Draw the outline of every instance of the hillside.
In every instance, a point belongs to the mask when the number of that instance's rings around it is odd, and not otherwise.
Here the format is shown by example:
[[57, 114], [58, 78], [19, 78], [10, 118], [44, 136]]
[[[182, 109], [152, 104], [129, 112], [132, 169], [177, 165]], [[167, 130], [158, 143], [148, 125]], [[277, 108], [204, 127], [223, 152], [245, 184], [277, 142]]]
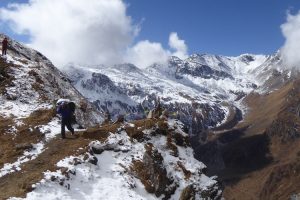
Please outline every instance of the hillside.
[[[204, 175], [205, 165], [194, 159], [192, 150], [189, 146], [188, 137], [180, 128], [182, 124], [175, 121], [164, 122], [164, 121], [143, 120], [124, 124], [107, 125], [97, 128], [91, 128], [85, 131], [77, 133], [75, 137], [64, 140], [55, 138], [47, 143], [45, 151], [41, 152], [33, 159], [22, 164], [20, 171], [9, 174], [0, 178], [1, 184], [1, 199], [15, 196], [20, 197], [27, 195], [26, 199], [38, 199], [42, 197], [48, 199], [62, 198], [67, 199], [80, 199], [84, 198], [93, 199], [103, 198], [108, 199], [160, 199], [159, 196], [163, 199], [188, 199], [193, 195], [216, 199], [221, 195], [217, 181]], [[120, 191], [114, 192], [114, 187], [118, 187]], [[183, 193], [187, 190], [188, 194]], [[46, 198], [45, 193], [49, 194]]]
[[[0, 111], [1, 115], [0, 119], [1, 143], [0, 150], [1, 154], [0, 163], [1, 168], [0, 173], [2, 177], [10, 171], [17, 171], [20, 164], [28, 160], [27, 155], [34, 158], [37, 154], [45, 149], [45, 142], [46, 141], [56, 136], [50, 129], [60, 130], [59, 120], [55, 112], [55, 101], [61, 98], [69, 98], [83, 106], [78, 108], [76, 114], [78, 122], [81, 127], [92, 125], [104, 119], [93, 107], [69, 82], [43, 55], [14, 41], [10, 40], [10, 48], [8, 56], [0, 58]], [[32, 151], [23, 151], [27, 149], [32, 149]], [[4, 36], [0, 34], [1, 41]], [[11, 163], [6, 166], [7, 163]]]
[[[285, 69], [279, 51], [273, 55], [267, 56], [259, 56], [246, 54], [236, 57], [230, 57], [202, 54], [195, 54], [184, 60], [174, 57], [170, 58], [168, 66], [154, 65], [142, 70], [130, 64], [111, 66], [71, 66], [65, 70], [75, 87], [85, 95], [99, 110], [108, 111], [113, 114], [122, 113], [131, 118], [143, 116], [144, 111], [154, 107], [158, 97], [165, 108], [173, 113], [172, 117], [179, 119], [188, 127], [196, 158], [204, 162], [208, 167], [208, 175], [218, 175], [220, 180], [225, 186], [224, 195], [225, 199], [287, 199], [299, 193], [298, 177], [291, 175], [292, 171], [297, 174], [297, 164], [299, 148], [297, 147], [299, 132], [298, 127], [299, 109], [296, 101], [300, 98], [297, 96], [299, 73], [294, 69]], [[294, 116], [290, 116], [289, 112], [294, 112]], [[288, 159], [285, 154], [289, 154]]]
[[[299, 101], [300, 97], [299, 74], [296, 70], [285, 70], [279, 52], [270, 56], [245, 54], [237, 57], [231, 57], [202, 54], [195, 54], [184, 60], [174, 57], [170, 58], [168, 65], [155, 64], [145, 69], [140, 69], [131, 64], [108, 66], [93, 66], [67, 65], [61, 73], [44, 55], [10, 39], [10, 45], [8, 56], [0, 58], [0, 184], [1, 188], [0, 199], [39, 199], [48, 194], [46, 199], [100, 199], [178, 199], [182, 200], [194, 198], [220, 199], [222, 195], [221, 182], [224, 186], [223, 196], [227, 199], [288, 199], [300, 195], [299, 175]], [[62, 98], [72, 99], [77, 105], [76, 113], [77, 125], [76, 133], [73, 137], [67, 132], [67, 140], [60, 139], [60, 120], [55, 111], [55, 102]], [[146, 115], [159, 104], [169, 112], [158, 119], [146, 119]], [[126, 121], [113, 123], [104, 118], [104, 113], [110, 113], [114, 121], [121, 115], [125, 116]], [[0, 35], [0, 40], [5, 36]]]
[[299, 138], [300, 134], [299, 127], [299, 80], [289, 80], [275, 91], [264, 94], [251, 93], [244, 99], [244, 103], [248, 106], [248, 111], [243, 121], [233, 128], [228, 130], [219, 131], [217, 135], [212, 130], [208, 135], [208, 142], [195, 148], [196, 157], [201, 160], [207, 165], [209, 170], [208, 174], [216, 174], [225, 185], [224, 196], [227, 199], [289, 199], [298, 195], [300, 190], [299, 179]]
[[[51, 199], [63, 198], [68, 199], [100, 199], [182, 199], [199, 198], [220, 199], [222, 191], [220, 186], [215, 177], [209, 177], [205, 175], [206, 166], [194, 158], [187, 133], [182, 131], [184, 126], [180, 121], [168, 119], [165, 115], [162, 119], [152, 119], [110, 124], [100, 126], [103, 120], [103, 114], [74, 88], [67, 77], [52, 65], [50, 61], [40, 53], [17, 42], [9, 39], [10, 47], [8, 55], [0, 58], [0, 99], [1, 103], [0, 108], [0, 156], [0, 199], [38, 199], [42, 198]], [[76, 113], [77, 125], [76, 134], [72, 136], [68, 132], [66, 140], [60, 139], [60, 120], [55, 110], [56, 101], [62, 98], [72, 99], [77, 105]], [[121, 190], [116, 192], [116, 186]], [[0, 40], [5, 36], [1, 35]]]
[[253, 91], [259, 93], [267, 93], [281, 86], [288, 80], [294, 79], [297, 73], [291, 72], [291, 70], [285, 70], [280, 57], [280, 52], [270, 56], [245, 54], [237, 57], [232, 57], [203, 54], [194, 54], [184, 60], [171, 56], [167, 65], [157, 64], [152, 65], [144, 69], [141, 69], [131, 64], [125, 64], [109, 66], [102, 65], [88, 66], [70, 64], [62, 69], [67, 75], [76, 89], [82, 93], [88, 100], [96, 106], [99, 111], [109, 112], [114, 119], [120, 114], [125, 115], [128, 120], [136, 119], [140, 119], [146, 116], [149, 110], [153, 109], [159, 100], [164, 107], [171, 112], [173, 117], [179, 119], [189, 127], [190, 134], [196, 135], [212, 127], [216, 127], [227, 124], [227, 127], [236, 125], [237, 121], [241, 120], [247, 111], [247, 107], [243, 104], [242, 99]]
[[[241, 123], [238, 128], [250, 127], [243, 130], [243, 139], [236, 141], [234, 145], [230, 144], [230, 148], [235, 148], [236, 151], [241, 151], [241, 141], [253, 141], [256, 137], [256, 143], [246, 144], [243, 148], [244, 157], [240, 152], [233, 157], [230, 161], [233, 167], [237, 167], [237, 161], [248, 160], [245, 164], [254, 166], [254, 169], [249, 169], [247, 173], [242, 173], [242, 176], [237, 176], [238, 180], [232, 180], [231, 177], [227, 177], [230, 186], [224, 190], [224, 194], [227, 199], [289, 199], [298, 195], [300, 190], [299, 179], [299, 154], [300, 150], [299, 143], [300, 130], [299, 129], [299, 97], [299, 80], [290, 82], [276, 91], [267, 95], [256, 95], [250, 96], [247, 100], [251, 110], [245, 122]], [[253, 150], [258, 148], [259, 144], [259, 150]], [[226, 153], [233, 153], [232, 151]]]

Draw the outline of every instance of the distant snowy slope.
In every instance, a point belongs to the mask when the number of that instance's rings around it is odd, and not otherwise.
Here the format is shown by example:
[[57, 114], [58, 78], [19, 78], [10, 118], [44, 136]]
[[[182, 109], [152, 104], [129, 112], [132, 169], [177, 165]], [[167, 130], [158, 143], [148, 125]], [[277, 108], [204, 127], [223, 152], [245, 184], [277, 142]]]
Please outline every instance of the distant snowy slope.
[[241, 103], [241, 99], [252, 91], [262, 92], [265, 88], [266, 81], [272, 77], [272, 70], [281, 64], [273, 61], [277, 59], [280, 60], [279, 55], [270, 56], [245, 54], [237, 57], [231, 57], [203, 54], [193, 54], [189, 58], [182, 60], [176, 57], [170, 57], [168, 65], [163, 65], [155, 64], [147, 68], [142, 70], [131, 64], [126, 64], [110, 66], [100, 65], [96, 66], [69, 65], [63, 69], [74, 85], [86, 98], [97, 106], [100, 111], [108, 111], [115, 117], [119, 114], [127, 115], [130, 118], [137, 118], [153, 108], [157, 99], [160, 98], [161, 103], [175, 116], [191, 127], [198, 123], [192, 132], [198, 131], [204, 128], [217, 126], [225, 122], [232, 109], [246, 110]]

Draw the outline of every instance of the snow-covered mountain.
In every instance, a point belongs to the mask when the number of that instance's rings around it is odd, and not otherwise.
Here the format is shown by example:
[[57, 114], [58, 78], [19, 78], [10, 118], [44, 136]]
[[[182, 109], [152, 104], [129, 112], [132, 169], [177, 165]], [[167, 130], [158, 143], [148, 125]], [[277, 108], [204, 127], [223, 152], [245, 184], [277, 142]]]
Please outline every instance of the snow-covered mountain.
[[[264, 197], [277, 196], [272, 190], [277, 189], [286, 196], [292, 194], [283, 187], [286, 179], [276, 180], [283, 174], [293, 174], [297, 169], [298, 163], [299, 129], [299, 81], [292, 81], [300, 75], [294, 70], [286, 70], [280, 58], [280, 52], [270, 56], [246, 54], [234, 57], [200, 54], [195, 54], [184, 60], [171, 56], [167, 65], [154, 64], [145, 69], [141, 69], [131, 64], [124, 64], [112, 66], [83, 66], [71, 64], [65, 67], [63, 73], [55, 68], [47, 58], [38, 52], [10, 39], [10, 48], [7, 56], [0, 58], [0, 199], [38, 199], [42, 198], [49, 199], [175, 199], [220, 199], [222, 194], [221, 188], [215, 176], [209, 177], [205, 171], [222, 169], [222, 175], [241, 179], [241, 183], [224, 192], [230, 196], [244, 197], [240, 188], [245, 189], [243, 182], [262, 186], [250, 188], [257, 196]], [[76, 114], [78, 122], [87, 129], [76, 130], [75, 136], [68, 135], [66, 140], [60, 139], [60, 122], [55, 111], [55, 102], [61, 98], [69, 98], [77, 104]], [[159, 103], [167, 110], [170, 118], [163, 116], [159, 119], [145, 119], [146, 114]], [[129, 122], [117, 122], [112, 124], [100, 125], [103, 120], [103, 113], [109, 111], [115, 119], [121, 113], [128, 119], [140, 119]], [[268, 166], [253, 176], [243, 176], [235, 173], [236, 168], [246, 174], [266, 165]], [[299, 189], [297, 176], [293, 176], [293, 187]], [[244, 115], [246, 120], [231, 130]], [[207, 161], [209, 167], [207, 170], [201, 159]], [[264, 177], [264, 181], [257, 182], [258, 178], [250, 177]], [[290, 152], [291, 157], [285, 158], [286, 152]], [[193, 157], [196, 151], [198, 161]], [[5, 35], [0, 35], [1, 41]], [[273, 157], [276, 162], [271, 163]], [[288, 160], [289, 167], [285, 167]]]
[[[92, 125], [102, 121], [103, 119], [98, 111], [96, 111], [93, 107], [70, 83], [67, 77], [62, 73], [44, 56], [38, 52], [23, 45], [13, 40], [9, 40], [9, 55], [0, 58], [2, 66], [1, 69], [0, 81], [1, 86], [0, 107], [0, 112], [3, 117], [12, 117], [17, 122], [29, 116], [34, 112], [43, 110], [46, 112], [52, 110], [57, 100], [61, 98], [65, 98], [70, 99], [80, 106], [76, 111], [76, 115], [79, 123], [83, 126]], [[2, 41], [5, 36], [0, 34], [0, 40]]]
[[260, 93], [268, 92], [276, 88], [286, 80], [291, 74], [283, 70], [279, 52], [271, 56], [246, 54], [235, 57], [231, 57], [203, 54], [193, 54], [189, 58], [182, 60], [176, 57], [171, 57], [167, 65], [163, 65], [155, 64], [145, 69], [141, 69], [131, 64], [126, 64], [110, 66], [99, 65], [95, 66], [83, 66], [71, 64], [65, 67], [64, 71], [68, 76], [75, 87], [91, 102], [98, 107], [99, 111], [109, 112], [115, 117], [120, 114], [126, 115], [128, 119], [136, 119], [146, 115], [148, 111], [154, 107], [158, 99], [171, 114], [174, 118], [178, 118], [182, 121], [190, 128], [190, 132], [196, 134], [210, 127], [217, 127], [225, 123], [235, 115], [235, 118], [239, 120], [242, 118], [241, 113], [246, 113], [246, 108], [241, 102], [243, 97], [253, 91]]
[[[46, 150], [48, 142], [60, 134], [60, 122], [59, 118], [56, 114], [55, 107], [56, 101], [61, 98], [67, 98], [73, 100], [78, 106], [75, 112], [78, 124], [82, 127], [85, 127], [97, 124], [103, 120], [102, 114], [98, 112], [91, 103], [84, 98], [70, 83], [68, 79], [44, 56], [38, 52], [19, 43], [13, 40], [9, 39], [9, 44], [8, 55], [0, 57], [0, 140], [1, 144], [0, 149], [0, 179], [11, 173], [16, 173], [22, 170], [22, 165], [36, 159], [40, 153]], [[0, 40], [2, 41], [5, 35], [0, 34]]]
[[[0, 57], [0, 186], [0, 199], [115, 199], [189, 199], [193, 198], [220, 199], [222, 193], [220, 185], [215, 177], [205, 176], [206, 166], [194, 158], [188, 135], [183, 131], [184, 125], [179, 121], [169, 119], [165, 117], [159, 120], [145, 119], [128, 123], [117, 123], [100, 126], [103, 120], [103, 114], [97, 110], [96, 106], [103, 112], [101, 104], [103, 100], [109, 99], [123, 111], [130, 113], [141, 110], [132, 96], [137, 95], [139, 89], [131, 88], [132, 95], [125, 94], [123, 88], [105, 75], [91, 72], [90, 78], [80, 82], [84, 75], [80, 70], [74, 69], [74, 73], [71, 77], [72, 81], [55, 67], [44, 55], [13, 40], [9, 39], [9, 46], [8, 55]], [[75, 135], [67, 134], [67, 139], [60, 139], [60, 120], [55, 111], [55, 103], [62, 98], [68, 98], [77, 104], [76, 114], [77, 121], [86, 129], [76, 129]], [[138, 80], [144, 73], [132, 65], [122, 65], [124, 72], [131, 72]], [[86, 89], [84, 95], [94, 97], [92, 105], [72, 84], [79, 80], [82, 87]], [[99, 99], [99, 94], [106, 91], [106, 95]], [[0, 41], [3, 40], [4, 35], [0, 35]]]

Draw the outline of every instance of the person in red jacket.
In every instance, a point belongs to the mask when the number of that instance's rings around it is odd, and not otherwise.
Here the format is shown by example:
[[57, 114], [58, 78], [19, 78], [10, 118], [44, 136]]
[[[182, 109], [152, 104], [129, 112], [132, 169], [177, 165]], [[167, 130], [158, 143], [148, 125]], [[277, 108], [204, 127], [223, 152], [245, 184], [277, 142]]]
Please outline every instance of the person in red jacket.
[[2, 42], [2, 55], [6, 55], [8, 46], [8, 39], [5, 37]]

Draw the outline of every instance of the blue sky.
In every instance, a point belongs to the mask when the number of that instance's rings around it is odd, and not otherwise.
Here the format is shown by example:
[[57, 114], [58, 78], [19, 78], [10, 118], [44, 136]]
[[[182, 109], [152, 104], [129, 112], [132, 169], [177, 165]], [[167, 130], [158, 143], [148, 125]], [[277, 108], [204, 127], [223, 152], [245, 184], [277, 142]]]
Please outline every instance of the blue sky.
[[[300, 1], [296, 0], [184, 0], [124, 0], [128, 4], [127, 15], [131, 16], [134, 23], [141, 23], [141, 30], [138, 36], [135, 40], [148, 40], [161, 43], [164, 47], [168, 47], [168, 40], [170, 32], [177, 32], [180, 38], [184, 40], [188, 47], [190, 53], [208, 53], [226, 55], [238, 55], [244, 53], [267, 54], [273, 53], [281, 47], [284, 43], [284, 38], [281, 32], [280, 25], [286, 21], [286, 14], [288, 10], [293, 14], [297, 13], [300, 8]], [[18, 36], [9, 31], [6, 26], [1, 26], [1, 32], [6, 33], [15, 38], [26, 42], [26, 37], [22, 36]], [[3, 7], [8, 3], [17, 2], [28, 2], [25, 0], [0, 0], [0, 6]]]
[[132, 16], [135, 22], [139, 22], [143, 19], [141, 32], [138, 39], [148, 39], [152, 41], [158, 41], [167, 47], [169, 33], [173, 31], [177, 32], [180, 38], [184, 39], [189, 49], [190, 54], [195, 52], [228, 55], [238, 55], [242, 53], [254, 53], [271, 54], [278, 50], [284, 43], [284, 39], [281, 32], [280, 25], [286, 21], [286, 14], [288, 9], [293, 13], [297, 13], [300, 8], [300, 1], [296, 0], [185, 0], [125, 0], [129, 5], [128, 14]]

